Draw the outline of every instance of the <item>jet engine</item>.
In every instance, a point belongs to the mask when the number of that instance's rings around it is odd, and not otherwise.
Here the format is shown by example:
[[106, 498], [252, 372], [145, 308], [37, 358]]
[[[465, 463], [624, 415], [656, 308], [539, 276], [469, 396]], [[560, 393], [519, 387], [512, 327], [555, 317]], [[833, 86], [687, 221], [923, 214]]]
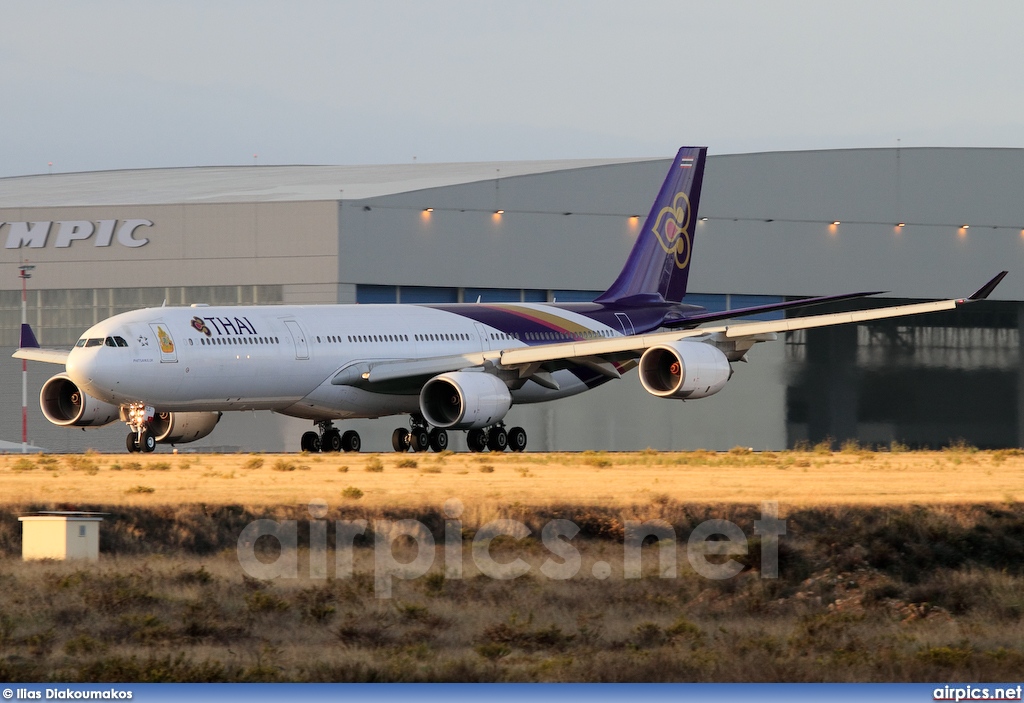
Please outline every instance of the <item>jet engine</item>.
[[60, 426], [95, 427], [106, 425], [119, 419], [119, 407], [97, 400], [81, 391], [65, 372], [51, 377], [42, 387], [40, 393], [40, 406], [45, 417], [52, 423]]
[[488, 427], [501, 420], [510, 409], [512, 402], [510, 391], [504, 382], [491, 374], [480, 372], [450, 372], [435, 377], [425, 384], [420, 393], [420, 407], [423, 417], [430, 425], [444, 429], [476, 429]]
[[211, 433], [220, 420], [222, 413], [218, 412], [176, 412], [172, 413], [157, 413], [148, 425], [157, 443], [175, 444], [192, 442], [205, 437]]
[[650, 393], [659, 397], [686, 399], [703, 398], [714, 394], [722, 389], [731, 376], [732, 370], [727, 357], [716, 347], [709, 344], [698, 342], [674, 341], [652, 347], [645, 351], [639, 362], [639, 374], [642, 385]]

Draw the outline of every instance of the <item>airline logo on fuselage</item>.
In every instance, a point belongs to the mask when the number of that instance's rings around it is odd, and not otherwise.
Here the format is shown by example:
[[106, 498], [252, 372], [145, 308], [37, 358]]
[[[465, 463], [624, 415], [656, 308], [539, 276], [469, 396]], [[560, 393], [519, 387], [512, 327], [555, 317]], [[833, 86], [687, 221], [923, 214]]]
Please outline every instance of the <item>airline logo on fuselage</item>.
[[[8, 228], [5, 249], [34, 248], [45, 248], [49, 242], [56, 248], [64, 248], [71, 247], [73, 242], [91, 240], [95, 247], [109, 247], [116, 238], [117, 244], [134, 249], [150, 243], [148, 238], [136, 238], [136, 231], [144, 227], [152, 227], [154, 223], [147, 219], [129, 219], [121, 221], [111, 219], [95, 221], [80, 220], [19, 222], [0, 222], [0, 228]], [[57, 232], [51, 240], [50, 235]]]
[[672, 205], [662, 209], [656, 219], [652, 231], [660, 245], [666, 253], [674, 255], [676, 266], [681, 269], [686, 268], [689, 262], [691, 247], [691, 236], [689, 231], [690, 219], [690, 206], [687, 195], [683, 192], [679, 192], [675, 197]]
[[191, 321], [191, 327], [208, 337], [214, 336], [211, 326], [215, 329], [218, 336], [237, 335], [258, 335], [254, 325], [247, 317], [236, 317], [232, 318], [224, 317], [203, 317], [194, 316]]

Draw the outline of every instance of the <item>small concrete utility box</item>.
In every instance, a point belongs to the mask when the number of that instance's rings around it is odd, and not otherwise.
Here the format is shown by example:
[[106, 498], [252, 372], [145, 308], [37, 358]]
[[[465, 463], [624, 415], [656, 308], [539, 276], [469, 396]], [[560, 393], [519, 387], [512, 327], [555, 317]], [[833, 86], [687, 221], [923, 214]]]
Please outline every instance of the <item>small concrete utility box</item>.
[[57, 560], [84, 559], [91, 561], [99, 561], [99, 527], [103, 518], [95, 513], [65, 512], [51, 512], [19, 517], [23, 525], [23, 560], [53, 559]]

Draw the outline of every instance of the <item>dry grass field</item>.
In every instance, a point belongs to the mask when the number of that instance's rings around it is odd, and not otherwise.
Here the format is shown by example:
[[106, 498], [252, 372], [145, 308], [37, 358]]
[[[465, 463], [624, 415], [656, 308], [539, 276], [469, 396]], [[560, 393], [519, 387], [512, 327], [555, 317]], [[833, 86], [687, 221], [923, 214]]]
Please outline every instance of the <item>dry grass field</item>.
[[441, 506], [447, 498], [458, 497], [467, 507], [503, 503], [543, 506], [556, 503], [616, 507], [667, 499], [695, 503], [754, 503], [772, 499], [790, 507], [821, 505], [879, 505], [1011, 502], [1024, 499], [1024, 452], [1015, 450], [978, 451], [966, 446], [928, 452], [872, 452], [852, 447], [834, 453], [822, 448], [810, 451], [752, 452], [738, 448], [728, 452], [635, 453], [477, 454], [332, 454], [322, 455], [202, 454], [0, 456], [0, 503], [67, 503], [157, 505], [197, 503], [260, 506], [300, 505], [319, 498], [333, 505], [353, 501], [351, 487], [361, 492], [360, 503], [369, 506]]
[[[201, 454], [0, 456], [0, 679], [27, 681], [862, 681], [1017, 680], [1024, 661], [1024, 451], [985, 452], [961, 445], [935, 452], [869, 452], [849, 445], [841, 451], [731, 452], [531, 454], [205, 455]], [[52, 508], [106, 511], [99, 564], [21, 562], [18, 514]], [[395, 580], [391, 598], [379, 597], [374, 530], [381, 520], [420, 519], [436, 540], [433, 566], [417, 579]], [[298, 521], [298, 577], [262, 581], [245, 574], [235, 550], [242, 527], [258, 518]], [[736, 522], [749, 540], [741, 574], [721, 581], [702, 577], [687, 564], [686, 537], [702, 521], [714, 518]], [[320, 499], [330, 506], [324, 519], [367, 519], [368, 535], [355, 541], [353, 575], [336, 574], [334, 528], [328, 530], [327, 578], [310, 573], [310, 501]], [[497, 562], [523, 559], [530, 572], [509, 581], [483, 576], [473, 556], [473, 538], [483, 524], [496, 518], [520, 519], [534, 532], [524, 540], [497, 539], [491, 550]], [[629, 520], [666, 520], [677, 536], [675, 573], [659, 562], [660, 544], [643, 546], [642, 578], [625, 578], [622, 526]], [[540, 567], [554, 555], [538, 537], [544, 524], [557, 516], [581, 527], [572, 544], [581, 554], [581, 568], [568, 581], [546, 577]], [[762, 501], [777, 501], [788, 531], [779, 541], [779, 578], [762, 578], [761, 543], [753, 529]], [[462, 501], [462, 578], [446, 570], [443, 503], [453, 497]], [[264, 562], [279, 556], [272, 542], [260, 551]], [[408, 562], [411, 545], [398, 542], [394, 549]]]

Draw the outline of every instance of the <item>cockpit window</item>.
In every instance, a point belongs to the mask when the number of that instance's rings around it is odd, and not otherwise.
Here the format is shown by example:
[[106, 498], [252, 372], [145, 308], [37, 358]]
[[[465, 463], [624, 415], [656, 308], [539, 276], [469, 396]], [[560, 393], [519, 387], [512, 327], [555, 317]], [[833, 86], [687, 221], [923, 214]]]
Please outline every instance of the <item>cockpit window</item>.
[[105, 346], [112, 347], [117, 346], [113, 337], [107, 337], [104, 342]]
[[104, 342], [104, 338], [90, 338], [86, 340], [85, 346], [90, 347], [101, 346]]
[[128, 343], [124, 338], [116, 335], [113, 339], [114, 339], [117, 347], [128, 347]]
[[80, 338], [77, 342], [75, 346], [78, 347], [84, 347], [86, 343], [87, 340], [84, 338]]

